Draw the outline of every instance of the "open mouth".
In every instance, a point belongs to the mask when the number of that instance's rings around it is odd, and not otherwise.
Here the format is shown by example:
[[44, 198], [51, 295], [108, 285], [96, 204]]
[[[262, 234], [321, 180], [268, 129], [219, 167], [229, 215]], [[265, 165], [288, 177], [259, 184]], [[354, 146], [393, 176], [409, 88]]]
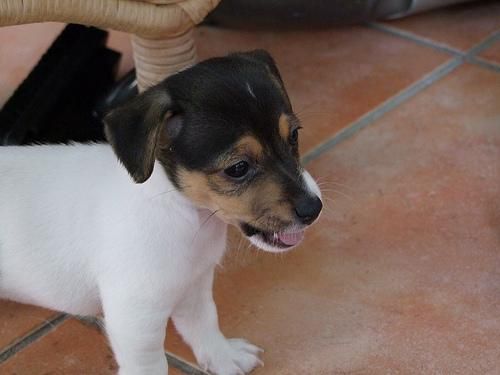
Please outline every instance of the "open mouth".
[[281, 251], [289, 249], [299, 244], [304, 237], [304, 229], [287, 230], [276, 232], [269, 232], [258, 229], [246, 223], [241, 225], [241, 228], [244, 233], [250, 240], [253, 243], [257, 246], [265, 250], [274, 251]]

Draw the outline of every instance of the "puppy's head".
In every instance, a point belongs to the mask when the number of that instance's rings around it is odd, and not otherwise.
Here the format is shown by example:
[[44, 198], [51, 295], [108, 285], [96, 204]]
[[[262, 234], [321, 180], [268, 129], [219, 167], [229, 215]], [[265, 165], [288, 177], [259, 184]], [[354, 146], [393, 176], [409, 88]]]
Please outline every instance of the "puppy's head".
[[275, 63], [266, 51], [255, 51], [207, 60], [172, 76], [107, 115], [105, 119], [107, 137], [118, 157], [136, 182], [141, 183], [147, 180], [153, 171], [154, 161], [158, 160], [177, 189], [198, 206], [212, 210], [224, 221], [237, 226], [256, 246], [269, 251], [285, 251], [301, 242], [305, 228], [317, 218], [322, 208], [319, 189], [309, 174], [301, 168], [298, 152], [298, 132], [300, 125], [293, 111]]

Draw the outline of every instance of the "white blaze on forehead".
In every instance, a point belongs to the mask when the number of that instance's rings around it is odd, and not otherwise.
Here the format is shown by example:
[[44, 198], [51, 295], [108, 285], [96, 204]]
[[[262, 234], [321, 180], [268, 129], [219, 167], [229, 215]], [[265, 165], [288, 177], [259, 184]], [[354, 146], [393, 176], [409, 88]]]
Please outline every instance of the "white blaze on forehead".
[[305, 170], [302, 172], [302, 176], [308, 191], [316, 195], [320, 198], [321, 198], [321, 192], [318, 185], [317, 184], [310, 174]]
[[246, 86], [248, 91], [253, 98], [257, 99], [249, 83], [247, 82], [246, 81]]

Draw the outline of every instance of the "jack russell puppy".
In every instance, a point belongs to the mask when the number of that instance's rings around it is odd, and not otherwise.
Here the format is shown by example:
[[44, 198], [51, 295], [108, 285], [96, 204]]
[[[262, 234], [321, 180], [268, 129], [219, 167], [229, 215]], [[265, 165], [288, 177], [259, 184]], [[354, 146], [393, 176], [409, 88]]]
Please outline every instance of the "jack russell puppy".
[[168, 370], [164, 349], [165, 330], [168, 318], [172, 318], [177, 330], [192, 348], [199, 364], [205, 369], [219, 375], [245, 374], [260, 364], [259, 348], [242, 339], [228, 339], [220, 331], [212, 291], [213, 273], [226, 248], [226, 226], [235, 225], [258, 248], [272, 252], [284, 252], [296, 246], [303, 238], [304, 230], [316, 220], [322, 208], [319, 188], [310, 175], [301, 167], [298, 150], [299, 121], [294, 114], [276, 65], [268, 52], [258, 50], [207, 60], [174, 75], [110, 112], [105, 118], [105, 131], [110, 144], [47, 145], [0, 147], [0, 297], [79, 315], [103, 314], [106, 332], [122, 375], [166, 375]]

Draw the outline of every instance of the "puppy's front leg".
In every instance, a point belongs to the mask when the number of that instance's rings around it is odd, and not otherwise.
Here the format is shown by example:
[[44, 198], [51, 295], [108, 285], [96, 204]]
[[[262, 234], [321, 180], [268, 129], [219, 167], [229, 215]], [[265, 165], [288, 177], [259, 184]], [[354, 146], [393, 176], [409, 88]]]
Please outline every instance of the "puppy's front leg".
[[172, 315], [175, 326], [186, 342], [191, 346], [199, 364], [206, 370], [219, 375], [239, 375], [247, 373], [257, 366], [262, 363], [258, 356], [260, 349], [243, 339], [226, 339], [219, 329], [217, 313], [212, 294], [212, 289], [214, 268], [213, 267], [193, 285], [184, 298], [175, 308]]
[[127, 297], [123, 294], [116, 291], [111, 291], [107, 293], [103, 293], [102, 297], [106, 332], [108, 336], [119, 367], [119, 375], [164, 375], [168, 374], [168, 368], [164, 348], [166, 325], [171, 310], [159, 303]]

